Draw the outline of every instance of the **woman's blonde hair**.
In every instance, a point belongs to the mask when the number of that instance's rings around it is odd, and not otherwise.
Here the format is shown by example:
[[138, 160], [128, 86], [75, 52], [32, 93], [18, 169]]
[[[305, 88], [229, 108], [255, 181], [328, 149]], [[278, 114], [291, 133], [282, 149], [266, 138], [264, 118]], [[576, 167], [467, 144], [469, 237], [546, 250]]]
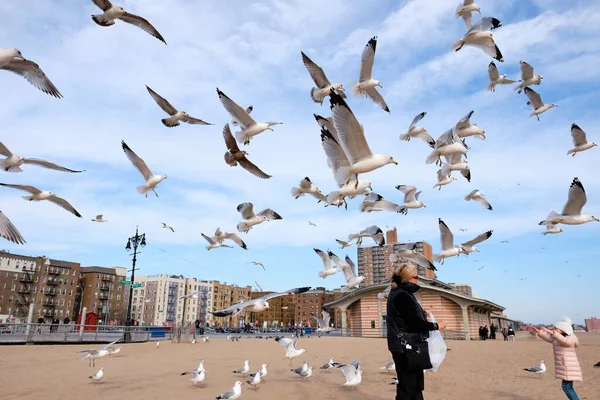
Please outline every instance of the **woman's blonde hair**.
[[417, 273], [417, 269], [413, 264], [401, 263], [396, 269], [393, 274], [391, 278], [391, 288], [396, 289], [399, 283], [407, 281]]

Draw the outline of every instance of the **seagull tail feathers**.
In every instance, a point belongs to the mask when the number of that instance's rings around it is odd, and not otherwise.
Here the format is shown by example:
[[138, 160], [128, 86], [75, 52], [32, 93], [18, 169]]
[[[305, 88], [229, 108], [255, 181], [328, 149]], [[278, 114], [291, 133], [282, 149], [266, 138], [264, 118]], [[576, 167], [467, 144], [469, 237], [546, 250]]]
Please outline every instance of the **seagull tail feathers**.
[[2, 165], [2, 169], [7, 172], [18, 173], [24, 171], [18, 166], [7, 166], [5, 161]]
[[238, 143], [242, 143], [247, 139], [244, 131], [236, 131], [234, 134], [235, 138]]
[[451, 48], [451, 50], [458, 51], [462, 48], [464, 44], [464, 41], [465, 40], [461, 39], [454, 42]]
[[310, 92], [310, 95], [312, 99], [315, 103], [321, 103], [321, 105], [323, 101], [323, 97], [320, 97], [318, 96], [319, 88], [313, 87]]
[[349, 242], [353, 240], [358, 239], [360, 236], [357, 234], [349, 234], [348, 236], [348, 240]]
[[494, 91], [495, 89], [496, 83], [492, 82], [493, 83], [488, 84], [486, 88], [487, 91]]
[[319, 277], [325, 279], [327, 276], [325, 272], [323, 271], [319, 271], [318, 274]]
[[22, 196], [22, 198], [29, 201], [33, 200], [33, 196]]
[[410, 139], [409, 133], [405, 133], [405, 134], [400, 135], [399, 139], [405, 141], [409, 141]]
[[351, 94], [354, 96], [358, 96], [362, 94], [360, 87], [358, 83], [354, 84], [353, 84], [351, 91]]
[[436, 254], [432, 256], [434, 257], [433, 258], [434, 262], [440, 262], [443, 258], [440, 254]]
[[148, 189], [145, 185], [141, 185], [141, 186], [136, 187], [136, 191], [141, 194], [145, 194], [148, 190]]
[[179, 122], [176, 120], [171, 119], [173, 118], [164, 118], [160, 121], [167, 127], [174, 127], [179, 125]]
[[442, 174], [446, 175], [447, 176], [451, 171], [451, 164], [447, 163], [444, 163], [441, 168]]
[[349, 181], [351, 177], [352, 173], [352, 171], [351, 167], [340, 167], [336, 172], [334, 177], [337, 183], [338, 182], [343, 182], [345, 183]]
[[234, 158], [232, 154], [229, 151], [224, 154], [224, 158], [226, 163], [231, 166], [237, 166], [237, 162]]
[[107, 26], [114, 25], [114, 21], [109, 20], [104, 17], [104, 14], [100, 14], [96, 15], [93, 15], [91, 16], [93, 21], [97, 24], [101, 26]]
[[426, 164], [430, 164], [434, 163], [437, 159], [438, 158], [438, 154], [437, 151], [433, 151], [426, 159]]
[[301, 188], [293, 187], [291, 190], [291, 195], [296, 198], [302, 195], [304, 195], [303, 194], [300, 189]]

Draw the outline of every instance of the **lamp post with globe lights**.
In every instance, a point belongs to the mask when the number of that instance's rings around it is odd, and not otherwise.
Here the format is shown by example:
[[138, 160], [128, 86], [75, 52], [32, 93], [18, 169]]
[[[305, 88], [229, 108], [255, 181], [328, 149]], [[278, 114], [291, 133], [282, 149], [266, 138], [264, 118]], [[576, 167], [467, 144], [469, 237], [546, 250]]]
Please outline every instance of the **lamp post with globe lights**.
[[129, 253], [131, 251], [133, 245], [133, 254], [131, 276], [129, 293], [128, 306], [126, 320], [126, 325], [124, 341], [129, 343], [131, 340], [131, 335], [130, 331], [132, 323], [131, 313], [132, 309], [133, 293], [133, 287], [135, 280], [135, 274], [138, 249], [138, 246], [145, 247], [146, 243], [145, 238], [145, 234], [138, 235], [138, 228], [136, 225], [136, 231], [135, 236], [128, 238], [128, 240], [125, 249]]

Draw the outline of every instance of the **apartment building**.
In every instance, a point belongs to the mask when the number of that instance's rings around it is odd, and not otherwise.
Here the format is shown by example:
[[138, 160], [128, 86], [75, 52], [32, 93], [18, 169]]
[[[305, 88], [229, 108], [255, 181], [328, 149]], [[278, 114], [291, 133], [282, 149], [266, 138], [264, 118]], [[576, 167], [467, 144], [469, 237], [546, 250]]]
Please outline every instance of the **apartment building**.
[[[314, 316], [321, 317], [321, 312], [324, 305], [332, 301], [336, 300], [344, 295], [339, 288], [332, 291], [327, 290], [323, 287], [317, 287], [306, 292], [295, 295], [295, 321], [296, 325], [309, 325], [315, 329], [317, 326], [316, 321], [310, 317]], [[332, 309], [327, 311], [331, 314], [331, 319], [330, 323], [337, 327], [341, 327], [341, 311]]]
[[95, 266], [81, 268], [79, 280], [79, 289], [82, 294], [77, 296], [75, 309], [79, 315], [85, 306], [88, 313], [93, 312], [98, 316], [98, 324], [110, 324], [123, 325], [126, 320], [128, 302], [129, 286], [120, 284], [120, 280], [126, 280], [126, 269], [118, 267], [111, 268]]
[[[252, 286], [247, 286], [241, 287], [235, 284], [229, 285], [225, 282], [221, 284], [219, 281], [213, 281], [213, 311], [224, 309], [240, 301], [247, 301], [251, 299]], [[210, 326], [224, 327], [242, 327], [247, 323], [251, 323], [249, 313], [243, 312], [234, 317], [230, 316], [226, 317], [215, 317], [211, 315], [209, 321], [208, 320]]]
[[34, 322], [41, 318], [48, 322], [57, 318], [61, 320], [68, 316], [72, 319], [79, 275], [80, 267], [79, 263], [50, 259], [44, 256], [34, 257], [8, 253], [0, 250], [0, 320], [26, 321], [30, 305], [34, 303]]
[[135, 283], [142, 283], [141, 287], [133, 289], [132, 310], [132, 317], [139, 325], [143, 321], [145, 325], [170, 326], [182, 322], [184, 316], [184, 300], [181, 296], [185, 295], [186, 285], [186, 277], [174, 275], [160, 274], [155, 276], [139, 276], [135, 278]]

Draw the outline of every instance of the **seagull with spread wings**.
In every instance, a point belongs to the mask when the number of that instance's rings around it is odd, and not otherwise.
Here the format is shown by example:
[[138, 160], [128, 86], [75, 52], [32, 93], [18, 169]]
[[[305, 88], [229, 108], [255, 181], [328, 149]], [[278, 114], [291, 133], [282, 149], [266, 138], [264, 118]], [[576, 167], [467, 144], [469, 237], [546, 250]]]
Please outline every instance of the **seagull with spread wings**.
[[300, 287], [281, 292], [271, 293], [258, 298], [246, 301], [242, 301], [222, 310], [221, 309], [210, 313], [216, 317], [235, 316], [244, 311], [249, 312], [261, 312], [269, 308], [269, 300], [278, 297], [288, 295], [300, 294], [310, 290], [310, 287]]
[[352, 89], [352, 94], [356, 96], [359, 95], [363, 95], [369, 98], [383, 109], [389, 113], [390, 111], [385, 101], [376, 88], [378, 86], [382, 88], [381, 82], [372, 78], [372, 73], [374, 61], [377, 42], [377, 37], [375, 36], [369, 40], [362, 53], [361, 60], [361, 65], [359, 77], [359, 81]]
[[462, 253], [468, 255], [473, 252], [480, 252], [480, 251], [475, 245], [484, 241], [488, 239], [492, 236], [493, 232], [494, 231], [490, 230], [488, 231], [483, 233], [471, 240], [463, 243], [460, 246], [462, 250]]
[[278, 337], [274, 339], [278, 342], [278, 343], [284, 347], [286, 354], [286, 358], [289, 358], [290, 364], [290, 369], [292, 366], [292, 359], [300, 356], [305, 353], [306, 353], [306, 349], [297, 349], [296, 346], [299, 338], [294, 339], [282, 337]]
[[473, 0], [464, 0], [459, 3], [455, 12], [456, 18], [462, 18], [465, 24], [467, 30], [471, 29], [472, 25], [472, 13], [475, 12], [481, 13], [479, 5], [475, 4]]
[[251, 117], [247, 111], [242, 108], [221, 91], [217, 88], [217, 92], [220, 100], [225, 109], [231, 116], [236, 123], [240, 126], [242, 130], [235, 132], [234, 136], [237, 141], [245, 145], [249, 144], [251, 138], [267, 130], [273, 131], [272, 125], [283, 124], [280, 122], [275, 122], [271, 121], [263, 123], [258, 123]]
[[167, 127], [175, 127], [180, 125], [179, 121], [184, 122], [189, 124], [202, 125], [214, 125], [199, 119], [189, 116], [186, 112], [178, 110], [174, 107], [165, 99], [158, 94], [146, 85], [147, 90], [156, 103], [160, 106], [161, 109], [167, 113], [171, 117], [161, 119], [161, 122]]
[[25, 59], [22, 54], [21, 51], [15, 48], [10, 48], [6, 49], [0, 49], [0, 69], [12, 72], [24, 78], [32, 85], [43, 92], [57, 98], [62, 98], [62, 95], [42, 70], [35, 62]]
[[259, 262], [253, 261], [252, 261], [248, 264], [253, 264], [259, 266], [261, 266], [264, 271], [266, 272], [266, 270], [263, 264]]
[[247, 250], [247, 247], [243, 240], [239, 237], [236, 233], [232, 232], [221, 231], [220, 228], [217, 228], [214, 236], [218, 242], [222, 243], [225, 240], [231, 240], [236, 244], [246, 250]]
[[155, 194], [157, 198], [158, 195], [154, 188], [168, 176], [164, 175], [154, 175], [148, 167], [142, 158], [140, 158], [123, 140], [122, 143], [122, 147], [126, 155], [129, 160], [137, 170], [141, 173], [144, 178], [146, 182], [145, 184], [140, 186], [136, 187], [137, 192], [141, 194], [145, 194], [146, 198], [151, 189]]
[[472, 109], [469, 113], [456, 123], [454, 130], [455, 134], [460, 138], [464, 138], [474, 136], [479, 139], [485, 139], [485, 132], [482, 128], [478, 127], [477, 123], [471, 123], [470, 119], [474, 112]]
[[92, 222], [96, 222], [101, 223], [108, 222], [108, 221], [103, 219], [103, 215], [101, 214], [99, 215], [98, 215], [93, 219], [91, 219]]
[[232, 246], [226, 245], [221, 242], [218, 241], [216, 237], [210, 237], [206, 235], [202, 232], [201, 235], [209, 244], [205, 249], [209, 250], [221, 247], [230, 248], [232, 248]]
[[319, 249], [314, 248], [315, 253], [320, 257], [323, 263], [323, 271], [319, 271], [318, 274], [319, 277], [324, 279], [328, 276], [335, 274], [340, 271], [336, 267], [332, 266], [330, 257], [328, 253], [323, 251]]
[[582, 215], [581, 212], [583, 207], [587, 201], [587, 197], [583, 186], [579, 179], [575, 177], [570, 185], [568, 199], [563, 209], [561, 215], [555, 211], [552, 211], [548, 214], [547, 218], [539, 223], [539, 225], [557, 224], [574, 225], [578, 225], [594, 221], [599, 221], [599, 219], [591, 215]]
[[403, 206], [408, 209], [415, 209], [419, 208], [426, 207], [423, 202], [419, 201], [419, 197], [422, 192], [421, 191], [417, 192], [417, 188], [413, 186], [409, 185], [398, 185], [394, 188], [404, 193], [404, 202]]
[[40, 190], [33, 186], [25, 185], [20, 185], [8, 184], [0, 183], [1, 186], [3, 186], [28, 192], [32, 195], [28, 196], [23, 196], [23, 199], [30, 201], [40, 201], [47, 200], [57, 205], [73, 214], [81, 219], [81, 214], [65, 199], [57, 196], [53, 193], [48, 191], [44, 191]]
[[114, 21], [118, 19], [122, 21], [133, 25], [143, 30], [164, 43], [166, 46], [166, 42], [162, 36], [146, 19], [128, 12], [123, 8], [118, 6], [114, 6], [109, 0], [92, 0], [96, 6], [100, 8], [103, 12], [103, 14], [92, 15], [93, 21], [100, 26], [107, 27], [115, 24]]
[[291, 195], [296, 199], [297, 199], [305, 194], [311, 195], [315, 198], [321, 202], [327, 202], [326, 196], [322, 194], [319, 188], [313, 184], [309, 177], [305, 177], [305, 178], [301, 180], [298, 187], [293, 187], [291, 190]]
[[441, 191], [441, 187], [448, 184], [457, 179], [448, 174], [443, 174], [442, 170], [441, 169], [437, 171], [437, 179], [438, 181], [433, 187], [434, 190], [437, 186]]
[[248, 152], [240, 150], [238, 145], [232, 134], [228, 124], [226, 124], [223, 129], [223, 137], [228, 150], [224, 155], [225, 162], [232, 167], [239, 165], [246, 170], [256, 176], [262, 179], [270, 179], [272, 176], [265, 173], [253, 163], [247, 159]]
[[437, 139], [435, 144], [434, 149], [426, 159], [426, 164], [436, 163], [436, 165], [442, 165], [441, 156], [457, 154], [466, 155], [467, 153], [467, 146], [456, 133], [456, 128], [452, 128], [448, 130]]
[[162, 221], [162, 226], [163, 224], [162, 228], [170, 229], [174, 234], [174, 229], [170, 226], [167, 224], [163, 222]]
[[586, 133], [576, 124], [574, 122], [571, 126], [571, 134], [573, 141], [575, 147], [567, 152], [567, 155], [572, 154], [573, 157], [579, 152], [587, 150], [593, 147], [597, 146], [596, 142], [588, 142], [586, 137]]
[[350, 241], [344, 241], [339, 239], [335, 239], [336, 242], [341, 245], [340, 249], [344, 249], [344, 248], [352, 246], [354, 243]]
[[422, 140], [426, 143], [431, 147], [434, 148], [435, 144], [434, 140], [425, 128], [415, 125], [426, 116], [426, 112], [422, 112], [416, 116], [411, 123], [407, 132], [399, 136], [400, 140], [408, 141], [412, 138], [418, 138]]
[[492, 206], [490, 204], [481, 192], [477, 189], [475, 189], [467, 195], [465, 196], [465, 200], [468, 201], [472, 200], [480, 204], [486, 208], [487, 209], [491, 211], [493, 210]]
[[507, 74], [500, 75], [497, 68], [495, 63], [492, 60], [488, 66], [488, 75], [490, 82], [486, 88], [489, 91], [495, 92], [495, 85], [503, 85], [512, 84], [516, 82], [515, 80], [507, 79]]
[[311, 90], [310, 95], [314, 102], [322, 104], [325, 97], [329, 96], [330, 90], [333, 89], [342, 97], [346, 98], [343, 85], [338, 83], [332, 84], [326, 76], [322, 68], [315, 63], [303, 52], [301, 52], [302, 60], [312, 79], [317, 87], [313, 87]]
[[513, 89], [520, 94], [524, 88], [533, 85], [540, 85], [543, 79], [543, 75], [534, 75], [534, 69], [531, 65], [526, 62], [521, 60], [520, 62], [521, 78], [518, 85]]
[[339, 269], [343, 272], [346, 285], [341, 288], [341, 292], [346, 292], [355, 287], [359, 285], [365, 278], [364, 276], [357, 276], [356, 267], [355, 263], [351, 260], [349, 256], [346, 256], [344, 260], [343, 260], [329, 250], [328, 254], [331, 259]]
[[373, 225], [364, 229], [357, 234], [348, 234], [348, 241], [353, 241], [351, 240], [357, 239], [357, 245], [362, 244], [362, 239], [365, 237], [369, 237], [373, 239], [378, 246], [383, 246], [385, 243], [385, 238], [382, 230], [376, 225]]
[[19, 231], [5, 215], [5, 214], [0, 211], [0, 237], [5, 239], [16, 244], [25, 244], [26, 242]]
[[532, 89], [525, 87], [524, 91], [529, 100], [527, 103], [533, 110], [529, 117], [535, 116], [540, 121], [539, 115], [545, 112], [554, 107], [558, 107], [558, 105], [553, 103], [547, 104], [543, 102], [540, 95]]
[[237, 210], [241, 214], [244, 221], [238, 223], [237, 228], [239, 232], [243, 232], [247, 233], [252, 227], [261, 223], [265, 221], [274, 220], [280, 220], [283, 218], [277, 213], [269, 208], [263, 210], [257, 214], [255, 214], [253, 208], [253, 204], [249, 202], [245, 202], [238, 205]]
[[107, 349], [122, 339], [119, 339], [109, 343], [97, 350], [95, 349], [90, 349], [79, 351], [79, 353], [87, 353], [81, 360], [89, 359], [89, 367], [95, 366], [95, 359], [105, 357], [110, 353]]
[[389, 259], [391, 263], [401, 262], [403, 258], [411, 261], [424, 268], [429, 269], [433, 271], [437, 270], [433, 263], [427, 259], [424, 255], [414, 250], [415, 245], [413, 243], [412, 249], [408, 249], [394, 250], [394, 253], [390, 254]]
[[458, 255], [464, 251], [462, 247], [454, 245], [454, 237], [452, 233], [446, 224], [439, 217], [438, 221], [439, 223], [440, 235], [441, 247], [442, 251], [440, 253], [433, 255], [433, 261], [438, 262], [444, 263], [444, 259]]
[[501, 52], [494, 40], [491, 30], [498, 28], [502, 25], [498, 19], [490, 17], [485, 17], [480, 19], [477, 23], [470, 28], [464, 36], [452, 45], [452, 50], [457, 51], [461, 50], [463, 46], [472, 46], [478, 48], [491, 57], [498, 61], [503, 62], [504, 60]]
[[360, 368], [360, 364], [358, 368], [352, 364], [344, 365], [338, 367], [344, 375], [346, 382], [341, 386], [349, 386], [353, 391], [356, 386], [360, 384], [362, 380], [362, 375], [363, 371]]
[[24, 164], [29, 165], [36, 165], [45, 168], [63, 172], [78, 173], [84, 172], [84, 170], [73, 170], [48, 161], [35, 158], [24, 158], [11, 152], [1, 141], [0, 144], [0, 154], [7, 158], [1, 161], [1, 169], [7, 172], [22, 172], [21, 166]]
[[360, 211], [362, 212], [385, 211], [389, 211], [405, 215], [407, 214], [407, 210], [405, 206], [398, 205], [390, 201], [386, 200], [380, 195], [374, 192], [369, 192], [365, 197], [360, 206]]
[[311, 315], [317, 322], [317, 332], [326, 332], [326, 333], [330, 332], [335, 329], [334, 328], [330, 326], [331, 314], [324, 309], [322, 309], [321, 313], [322, 317], [320, 319], [319, 317], [312, 314]]
[[444, 155], [446, 162], [442, 164], [441, 171], [443, 175], [450, 175], [452, 171], [460, 171], [461, 174], [469, 183], [471, 179], [471, 172], [470, 167], [467, 161], [462, 154], [456, 153], [449, 155]]

